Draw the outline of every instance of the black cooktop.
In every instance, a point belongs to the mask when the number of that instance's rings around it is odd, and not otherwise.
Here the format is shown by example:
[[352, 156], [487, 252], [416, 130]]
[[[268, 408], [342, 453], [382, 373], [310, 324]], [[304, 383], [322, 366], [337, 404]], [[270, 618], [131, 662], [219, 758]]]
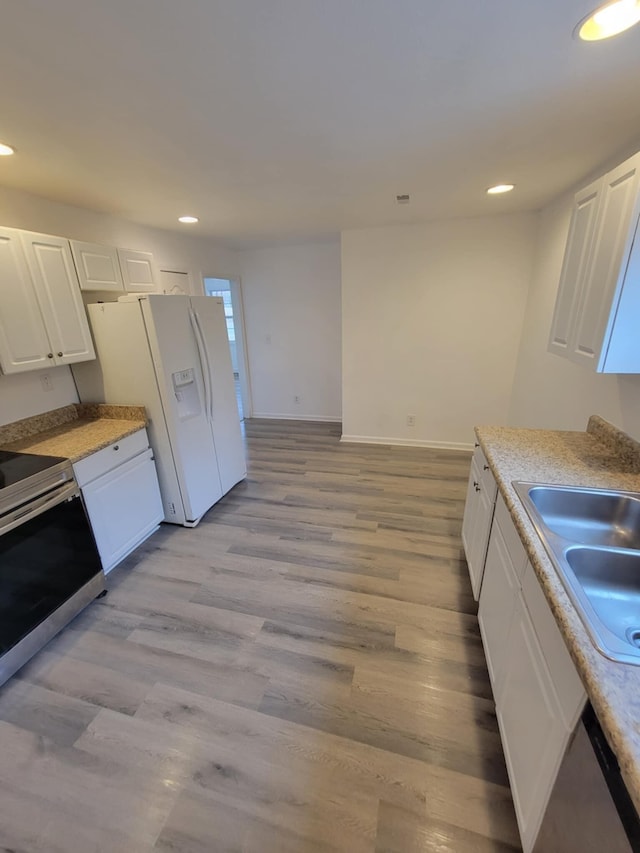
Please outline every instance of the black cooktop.
[[64, 457], [46, 456], [0, 450], [0, 489], [11, 486], [33, 475], [41, 472], [60, 463], [67, 461]]

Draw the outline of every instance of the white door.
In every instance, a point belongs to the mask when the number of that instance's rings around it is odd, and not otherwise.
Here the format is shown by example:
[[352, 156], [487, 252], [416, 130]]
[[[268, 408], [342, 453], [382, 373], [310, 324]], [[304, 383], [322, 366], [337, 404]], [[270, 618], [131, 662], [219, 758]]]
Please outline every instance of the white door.
[[478, 601], [483, 574], [497, 491], [497, 487], [489, 466], [481, 448], [477, 446], [474, 453], [471, 466], [464, 512], [462, 531], [462, 539], [474, 597]]
[[[161, 396], [186, 515], [188, 521], [197, 521], [223, 494], [215, 448], [207, 415], [208, 386], [205, 386], [205, 378], [191, 318], [189, 297], [180, 296], [150, 295], [141, 302]], [[192, 381], [184, 386], [182, 373], [192, 371]]]
[[507, 650], [507, 640], [519, 592], [520, 585], [505, 542], [496, 518], [493, 524], [487, 553], [478, 609], [478, 619], [494, 695], [498, 694], [496, 686], [502, 676], [503, 664]]
[[159, 284], [161, 292], [166, 295], [190, 295], [192, 291], [190, 281], [190, 277], [188, 272], [175, 270], [159, 270]]
[[8, 374], [44, 368], [53, 364], [53, 355], [19, 236], [20, 231], [0, 227], [0, 364], [3, 373]]
[[232, 365], [228, 342], [223, 300], [216, 297], [193, 297], [191, 301], [198, 325], [202, 333], [202, 340], [208, 365], [208, 376], [210, 383], [210, 421], [214, 439], [223, 492], [225, 493], [246, 476], [246, 463], [236, 399]]
[[55, 365], [70, 364], [95, 358], [94, 350], [85, 309], [82, 299], [68, 239], [22, 231], [21, 238], [52, 348]]
[[616, 292], [623, 282], [625, 269], [624, 256], [629, 250], [635, 227], [634, 215], [640, 182], [640, 155], [637, 155], [607, 174], [603, 189], [594, 246], [589, 266], [589, 273], [578, 309], [578, 319], [572, 355], [574, 361], [589, 365], [596, 369], [600, 366], [602, 347], [609, 320], [615, 320], [615, 311], [611, 310], [616, 300]]
[[154, 463], [151, 450], [147, 450], [83, 487], [82, 493], [105, 572], [109, 571], [155, 529], [165, 517]]
[[478, 522], [478, 512], [480, 477], [477, 462], [477, 451], [472, 459], [465, 502], [461, 536], [466, 557], [468, 564], [471, 559], [470, 554], [474, 528]]
[[525, 852], [532, 849], [563, 752], [563, 746], [569, 735], [565, 728], [557, 695], [526, 607], [518, 594], [516, 609], [508, 639], [508, 647], [504, 662], [504, 672], [496, 698], [497, 714], [521, 837]]
[[597, 221], [597, 215], [605, 179], [601, 178], [576, 194], [558, 291], [548, 350], [564, 356], [569, 356], [572, 343], [572, 334], [576, 329], [577, 312], [585, 277], [588, 273], [588, 268]]
[[71, 248], [77, 271], [81, 289], [85, 291], [124, 291], [124, 286], [118, 260], [117, 249], [87, 242], [71, 241]]
[[124, 283], [127, 292], [136, 293], [157, 292], [159, 288], [158, 283], [158, 277], [155, 267], [152, 254], [148, 252], [118, 249], [117, 253]]
[[241, 420], [252, 417], [253, 408], [252, 403], [251, 386], [246, 339], [241, 281], [238, 277], [231, 279], [227, 277], [203, 276], [204, 295], [223, 298], [227, 325], [227, 331], [236, 388], [236, 398]]

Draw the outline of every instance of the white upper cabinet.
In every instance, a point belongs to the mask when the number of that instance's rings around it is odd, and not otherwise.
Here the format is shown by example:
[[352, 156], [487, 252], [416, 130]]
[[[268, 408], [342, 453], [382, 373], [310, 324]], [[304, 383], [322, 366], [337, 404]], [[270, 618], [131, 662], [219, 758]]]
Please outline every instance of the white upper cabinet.
[[95, 358], [94, 350], [85, 309], [81, 296], [68, 239], [29, 232], [21, 232], [21, 240], [44, 321], [56, 365], [70, 364]]
[[81, 289], [85, 291], [116, 291], [123, 292], [125, 289], [119, 263], [117, 249], [87, 242], [71, 241], [71, 248]]
[[0, 228], [0, 366], [4, 374], [16, 373], [45, 368], [53, 363], [54, 358], [20, 239], [20, 232], [14, 229]]
[[158, 276], [153, 259], [153, 254], [146, 252], [118, 249], [117, 252], [125, 288], [127, 292], [133, 293], [140, 292], [159, 292]]
[[638, 319], [640, 310], [640, 237], [636, 238], [640, 213], [640, 152], [576, 195], [549, 343], [549, 350], [599, 372], [616, 373], [640, 373], [640, 347], [637, 336]]
[[594, 240], [597, 212], [604, 182], [604, 177], [587, 187], [576, 195], [560, 280], [549, 345], [549, 350], [558, 354], [570, 357], [571, 336], [574, 329], [578, 298], [580, 291], [580, 283], [584, 281], [590, 250]]

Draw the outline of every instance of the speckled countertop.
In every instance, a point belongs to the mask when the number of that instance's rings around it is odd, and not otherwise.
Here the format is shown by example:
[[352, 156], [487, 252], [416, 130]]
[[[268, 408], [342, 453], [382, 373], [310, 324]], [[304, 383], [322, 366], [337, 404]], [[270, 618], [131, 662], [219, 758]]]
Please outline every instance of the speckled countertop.
[[535, 430], [485, 426], [476, 428], [476, 434], [526, 549], [537, 576], [604, 731], [618, 759], [630, 794], [640, 813], [640, 667], [611, 661], [595, 649], [564, 587], [512, 485], [513, 480], [640, 491], [640, 444], [598, 417], [592, 416], [585, 432]]
[[72, 404], [43, 414], [0, 426], [0, 449], [21, 452], [65, 457], [75, 462], [147, 426], [147, 419], [144, 407], [97, 404]]

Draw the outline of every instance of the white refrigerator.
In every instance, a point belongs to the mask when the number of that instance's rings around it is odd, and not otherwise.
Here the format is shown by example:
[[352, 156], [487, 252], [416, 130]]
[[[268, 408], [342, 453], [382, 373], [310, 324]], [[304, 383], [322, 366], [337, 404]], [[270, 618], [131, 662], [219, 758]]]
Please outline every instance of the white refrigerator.
[[74, 376], [81, 401], [145, 406], [149, 420], [148, 432], [156, 463], [166, 521], [187, 526], [195, 526], [206, 511], [246, 475], [246, 464], [222, 299], [202, 296], [141, 295], [121, 297], [117, 302], [90, 304], [87, 308], [96, 348], [97, 361], [75, 365]]

